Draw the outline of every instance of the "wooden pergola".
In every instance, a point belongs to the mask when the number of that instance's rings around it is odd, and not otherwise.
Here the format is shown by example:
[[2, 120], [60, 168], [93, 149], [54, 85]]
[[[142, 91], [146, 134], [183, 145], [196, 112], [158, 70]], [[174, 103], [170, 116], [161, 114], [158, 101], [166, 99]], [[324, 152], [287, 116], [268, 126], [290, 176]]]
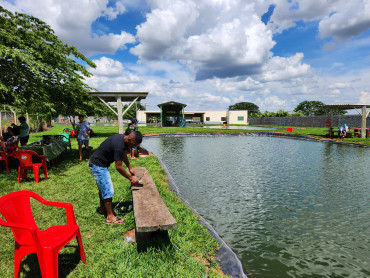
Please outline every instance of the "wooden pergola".
[[[329, 108], [330, 110], [330, 118], [332, 123], [333, 121], [333, 110], [335, 109], [344, 110], [355, 109], [362, 117], [361, 134], [361, 138], [366, 138], [366, 119], [368, 116], [370, 111], [366, 111], [368, 110], [366, 109], [370, 107], [370, 105], [358, 104], [334, 104], [332, 105], [323, 105], [324, 108]], [[360, 111], [357, 109], [361, 109], [361, 111]]]
[[[143, 99], [145, 99], [148, 94], [148, 92], [89, 92], [92, 96], [96, 97], [108, 107], [113, 113], [117, 115], [118, 119], [119, 127], [119, 134], [123, 134], [124, 133], [123, 124], [123, 117], [125, 114], [134, 103]], [[131, 102], [124, 112], [122, 112], [122, 102]], [[116, 111], [107, 103], [109, 102], [116, 102], [117, 104], [117, 111]]]

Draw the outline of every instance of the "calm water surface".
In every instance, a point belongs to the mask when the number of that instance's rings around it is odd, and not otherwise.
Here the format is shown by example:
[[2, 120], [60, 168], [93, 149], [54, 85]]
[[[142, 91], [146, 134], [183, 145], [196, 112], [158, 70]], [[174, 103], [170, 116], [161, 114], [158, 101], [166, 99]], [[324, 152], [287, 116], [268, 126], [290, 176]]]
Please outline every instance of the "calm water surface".
[[177, 184], [183, 197], [205, 218], [212, 224], [224, 239], [240, 257], [247, 272], [256, 277], [370, 277], [370, 248], [369, 231], [370, 209], [369, 203], [370, 189], [370, 150], [366, 149], [322, 143], [281, 138], [242, 136], [236, 137], [178, 137], [144, 138], [144, 146], [163, 160]]

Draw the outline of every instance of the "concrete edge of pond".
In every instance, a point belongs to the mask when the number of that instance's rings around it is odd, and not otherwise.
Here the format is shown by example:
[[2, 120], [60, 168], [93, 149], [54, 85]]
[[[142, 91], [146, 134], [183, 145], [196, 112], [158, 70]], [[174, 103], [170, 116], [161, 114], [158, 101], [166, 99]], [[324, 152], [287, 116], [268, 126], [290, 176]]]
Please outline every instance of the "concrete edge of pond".
[[225, 243], [215, 229], [194, 209], [187, 200], [182, 197], [178, 188], [168, 169], [161, 159], [157, 157], [159, 161], [161, 166], [164, 170], [167, 176], [169, 185], [171, 189], [199, 218], [199, 223], [208, 230], [213, 237], [219, 242], [220, 248], [217, 252], [216, 257], [217, 262], [219, 263], [224, 274], [237, 278], [248, 278], [248, 276], [244, 273], [243, 266], [240, 260], [230, 247]]
[[289, 138], [303, 140], [313, 141], [318, 142], [327, 143], [357, 147], [370, 148], [370, 145], [367, 145], [352, 143], [337, 141], [329, 139], [322, 139], [301, 135], [291, 134], [276, 132], [247, 132], [243, 133], [191, 133], [169, 134], [155, 134], [145, 135], [143, 136], [148, 138], [163, 137], [199, 137], [222, 136], [259, 136], [272, 137]]

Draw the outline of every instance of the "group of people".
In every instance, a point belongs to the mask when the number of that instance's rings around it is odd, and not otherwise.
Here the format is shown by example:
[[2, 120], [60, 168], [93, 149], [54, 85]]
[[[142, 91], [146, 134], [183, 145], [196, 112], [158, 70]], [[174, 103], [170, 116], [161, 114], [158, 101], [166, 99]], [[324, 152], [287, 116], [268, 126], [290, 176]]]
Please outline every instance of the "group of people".
[[3, 139], [2, 139], [8, 146], [12, 146], [17, 145], [19, 141], [21, 146], [23, 146], [27, 144], [29, 139], [29, 126], [26, 122], [26, 117], [22, 116], [18, 118], [20, 125], [17, 125], [13, 124], [7, 128], [7, 130], [3, 135]]

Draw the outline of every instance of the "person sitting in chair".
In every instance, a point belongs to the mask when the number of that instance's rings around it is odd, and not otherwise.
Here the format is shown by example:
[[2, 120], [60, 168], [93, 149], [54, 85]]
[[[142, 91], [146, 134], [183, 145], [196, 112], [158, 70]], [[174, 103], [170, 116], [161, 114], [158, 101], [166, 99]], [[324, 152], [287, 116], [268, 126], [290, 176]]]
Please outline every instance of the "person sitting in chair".
[[347, 124], [344, 124], [340, 126], [338, 130], [338, 137], [342, 137], [342, 138], [346, 137], [348, 131], [348, 127]]

